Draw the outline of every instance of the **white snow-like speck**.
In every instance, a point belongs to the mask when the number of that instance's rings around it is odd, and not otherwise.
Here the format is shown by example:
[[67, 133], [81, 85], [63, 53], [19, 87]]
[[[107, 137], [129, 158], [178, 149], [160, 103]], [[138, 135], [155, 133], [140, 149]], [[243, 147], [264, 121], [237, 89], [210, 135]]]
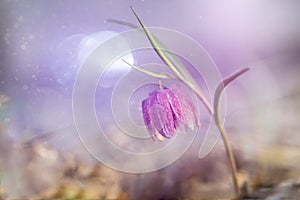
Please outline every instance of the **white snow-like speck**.
[[26, 42], [22, 44], [21, 47], [22, 50], [26, 50], [27, 48], [27, 43]]
[[23, 21], [24, 23], [24, 17], [23, 16], [19, 16], [18, 19], [18, 21], [22, 23]]
[[32, 40], [36, 37], [32, 34], [31, 34], [27, 37], [31, 40]]
[[24, 86], [23, 84], [23, 89], [26, 90], [30, 89], [29, 88], [29, 86], [25, 84]]
[[17, 23], [16, 23], [13, 25], [15, 29], [18, 29], [20, 25]]

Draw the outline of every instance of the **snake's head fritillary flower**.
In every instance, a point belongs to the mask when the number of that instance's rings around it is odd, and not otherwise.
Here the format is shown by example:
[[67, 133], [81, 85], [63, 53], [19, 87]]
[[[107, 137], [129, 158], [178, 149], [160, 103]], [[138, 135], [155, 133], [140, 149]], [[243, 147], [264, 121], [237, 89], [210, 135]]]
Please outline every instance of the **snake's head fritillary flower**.
[[142, 110], [145, 124], [153, 139], [163, 140], [163, 138], [170, 138], [178, 131], [185, 131], [186, 129], [193, 130], [200, 126], [196, 113], [194, 106], [187, 95], [181, 90], [174, 89], [170, 89], [165, 87], [165, 88], [154, 90], [142, 103]]

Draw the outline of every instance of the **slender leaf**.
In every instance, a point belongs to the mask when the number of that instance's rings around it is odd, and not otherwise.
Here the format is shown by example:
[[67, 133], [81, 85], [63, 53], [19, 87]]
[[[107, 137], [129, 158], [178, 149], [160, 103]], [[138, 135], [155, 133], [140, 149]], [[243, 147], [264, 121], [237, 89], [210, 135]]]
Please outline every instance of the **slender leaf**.
[[130, 7], [133, 13], [142, 27], [145, 32], [146, 35], [155, 51], [165, 64], [170, 67], [170, 68], [176, 75], [181, 81], [183, 78], [181, 74], [173, 64], [165, 55], [162, 51], [158, 44], [157, 43], [153, 35], [152, 34], [145, 25], [139, 17], [132, 7]]
[[[180, 61], [176, 58], [172, 52], [168, 51], [167, 47], [160, 41], [158, 37], [153, 36], [154, 40], [155, 38], [156, 43], [160, 49], [164, 52], [166, 56], [175, 66], [183, 75], [186, 79], [187, 80], [194, 85], [195, 88], [197, 88], [197, 90], [200, 90], [199, 86], [191, 75], [186, 69]], [[116, 19], [108, 19], [105, 21], [118, 24], [123, 25], [128, 27], [136, 29], [140, 27], [136, 25], [127, 21]], [[143, 30], [142, 28], [141, 32]]]
[[105, 21], [109, 22], [114, 23], [127, 26], [131, 28], [132, 28], [136, 29], [140, 27], [132, 23], [122, 20], [116, 19], [112, 19], [110, 18]]
[[215, 120], [220, 123], [220, 114], [219, 109], [222, 92], [223, 92], [226, 86], [227, 86], [233, 81], [249, 70], [249, 68], [245, 68], [243, 69], [238, 71], [234, 73], [228, 77], [223, 80], [217, 87], [215, 91], [214, 98], [214, 104], [215, 116]]
[[161, 74], [157, 73], [147, 70], [141, 68], [137, 66], [131, 64], [124, 60], [122, 61], [124, 62], [133, 68], [143, 73], [156, 78], [164, 79], [168, 79], [173, 78], [169, 75], [165, 74]]
[[[194, 91], [205, 106], [212, 115], [214, 114], [214, 111], [210, 104], [202, 93], [202, 92], [198, 85], [183, 65], [178, 61], [175, 58], [172, 53], [165, 48], [163, 50], [162, 45], [163, 47], [162, 43], [158, 40], [152, 34], [144, 24], [132, 7], [130, 7], [133, 13], [142, 27], [147, 37], [153, 48], [157, 54], [166, 65], [172, 70], [179, 80], [183, 82]], [[109, 20], [109, 21], [126, 25], [130, 27], [135, 27], [135, 25], [119, 20]]]

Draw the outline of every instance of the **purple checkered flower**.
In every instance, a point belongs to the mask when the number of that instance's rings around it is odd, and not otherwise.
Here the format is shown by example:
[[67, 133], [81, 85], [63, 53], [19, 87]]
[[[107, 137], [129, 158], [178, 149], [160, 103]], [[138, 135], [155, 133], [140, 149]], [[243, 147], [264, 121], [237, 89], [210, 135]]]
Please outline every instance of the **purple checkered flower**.
[[171, 138], [177, 131], [195, 130], [195, 128], [200, 126], [198, 119], [196, 115], [195, 109], [193, 105], [188, 97], [182, 90], [176, 89], [162, 88], [164, 89], [158, 89], [149, 94], [148, 98], [144, 99], [142, 103], [142, 108], [144, 120], [145, 124], [153, 139], [163, 140], [163, 137], [167, 138]]

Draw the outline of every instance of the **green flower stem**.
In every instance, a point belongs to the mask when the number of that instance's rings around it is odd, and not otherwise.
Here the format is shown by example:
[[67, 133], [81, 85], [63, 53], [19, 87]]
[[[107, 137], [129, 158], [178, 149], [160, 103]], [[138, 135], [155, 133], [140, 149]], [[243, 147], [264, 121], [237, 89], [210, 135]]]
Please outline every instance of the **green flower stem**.
[[214, 111], [212, 107], [208, 101], [203, 95], [197, 87], [195, 87], [195, 85], [184, 79], [180, 80], [193, 91], [202, 102], [208, 110], [211, 115], [214, 116]]
[[[223, 82], [219, 84], [215, 92], [214, 101], [214, 108], [211, 105], [203, 95], [199, 88], [193, 80], [188, 72], [182, 67], [174, 66], [173, 64], [163, 52], [159, 46], [155, 38], [147, 28], [134, 10], [130, 7], [135, 16], [142, 27], [145, 33], [153, 48], [165, 64], [173, 71], [177, 78], [192, 90], [202, 102], [209, 112], [213, 118], [221, 134], [222, 138], [226, 151], [226, 153], [230, 163], [234, 188], [237, 197], [240, 192], [237, 177], [237, 171], [236, 164], [231, 147], [229, 143], [225, 129], [221, 121], [220, 112], [220, 101], [221, 95], [224, 89], [230, 82], [234, 80], [242, 74], [249, 70], [248, 68], [240, 70], [232, 75], [228, 78], [223, 80]], [[136, 69], [151, 76], [153, 72], [150, 72], [142, 69], [142, 70], [137, 67], [133, 67]], [[158, 75], [154, 73], [154, 77]]]
[[228, 141], [226, 132], [221, 120], [220, 111], [220, 102], [222, 94], [226, 86], [227, 86], [234, 80], [249, 70], [249, 68], [245, 68], [234, 73], [228, 77], [223, 80], [217, 87], [215, 91], [214, 98], [214, 103], [215, 117], [214, 115], [215, 122], [221, 134], [224, 145], [226, 150], [227, 156], [230, 162], [232, 175], [233, 182], [236, 194], [236, 196], [238, 196], [240, 192], [237, 177], [237, 172], [236, 163], [233, 155], [232, 150]]
[[[214, 117], [215, 120], [214, 120], [221, 134], [222, 139], [226, 150], [226, 153], [230, 163], [232, 178], [234, 186], [234, 188], [236, 196], [239, 196], [240, 192], [237, 177], [237, 172], [236, 163], [233, 154], [233, 152], [229, 143], [229, 141], [227, 137], [227, 134], [223, 125], [221, 121], [220, 112], [220, 98], [221, 92], [220, 95], [216, 98], [218, 98], [213, 111], [214, 111], [214, 113], [210, 113], [212, 117]], [[193, 87], [193, 84], [190, 84], [190, 83], [183, 80], [182, 80], [189, 88], [193, 90], [198, 97], [199, 98], [201, 99], [201, 96], [199, 96], [198, 90]], [[226, 86], [224, 86], [221, 91], [222, 92], [225, 87]], [[209, 105], [209, 104], [207, 101], [206, 103]]]
[[[221, 121], [220, 112], [220, 98], [223, 90], [228, 83], [223, 85], [223, 83], [217, 88], [215, 97], [216, 97], [214, 108], [215, 114], [211, 112], [211, 116], [214, 117], [214, 120], [221, 134], [222, 139], [226, 150], [226, 153], [230, 163], [232, 175], [232, 178], [236, 195], [237, 197], [239, 194], [239, 187], [237, 179], [237, 171], [236, 164], [231, 147], [229, 143], [225, 129]], [[150, 76], [152, 76], [160, 79], [165, 78], [175, 78], [168, 75], [155, 73], [130, 64], [124, 60], [123, 61], [135, 69]], [[179, 79], [179, 77], [176, 77], [181, 81], [195, 93], [200, 100], [201, 98], [201, 94], [197, 88], [195, 88], [193, 84], [188, 81], [184, 79]], [[161, 83], [159, 80], [159, 84], [161, 88]], [[207, 105], [210, 105], [209, 102], [206, 102]], [[244, 73], [245, 71], [241, 72]], [[204, 100], [206, 100], [205, 97]]]
[[[219, 131], [221, 134], [222, 140], [224, 144], [226, 151], [226, 153], [230, 163], [232, 177], [235, 193], [237, 197], [240, 195], [240, 191], [238, 183], [237, 174], [237, 170], [236, 163], [234, 157], [233, 152], [229, 143], [229, 141], [227, 137], [227, 134], [221, 120], [220, 111], [220, 103], [221, 95], [224, 89], [230, 82], [234, 80], [242, 74], [249, 70], [248, 68], [241, 70], [231, 76], [223, 81], [217, 88], [215, 93], [214, 106], [214, 110], [213, 108], [214, 113], [210, 113], [213, 118], [214, 116], [214, 120], [217, 126]], [[194, 91], [197, 96], [201, 99], [201, 95], [200, 97], [198, 91], [194, 86], [193, 88], [194, 85], [187, 81], [183, 80], [182, 80], [188, 87]], [[206, 103], [209, 105], [209, 102]]]
[[[172, 52], [168, 51], [166, 47], [157, 37], [153, 36], [158, 46], [162, 50], [169, 59], [175, 66], [184, 77], [187, 80], [191, 83], [196, 86], [197, 90], [200, 90], [198, 86], [195, 81], [187, 70], [183, 67], [182, 67], [180, 62], [174, 57]], [[117, 19], [108, 19], [105, 21], [119, 24], [124, 25], [131, 28], [137, 29], [140, 27], [127, 21], [125, 21]], [[144, 29], [141, 29], [141, 31], [144, 31]]]
[[[169, 59], [164, 54], [157, 43], [154, 37], [148, 29], [144, 24], [132, 7], [130, 7], [135, 16], [145, 32], [145, 33], [151, 44], [154, 49], [159, 56], [162, 60], [175, 74], [178, 78], [180, 80], [183, 82], [186, 82], [184, 77], [182, 75]], [[211, 106], [207, 100], [201, 92], [201, 91], [196, 89], [196, 88], [193, 84], [189, 83], [187, 85], [194, 91], [198, 94], [197, 95], [202, 102], [208, 110], [210, 114], [214, 115], [214, 112]]]
[[161, 74], [157, 73], [147, 70], [144, 69], [137, 66], [131, 64], [123, 59], [122, 61], [129, 65], [130, 67], [134, 68], [134, 69], [139, 71], [150, 76], [161, 79], [166, 79], [175, 78], [167, 74]]
[[207, 98], [202, 98], [203, 96], [201, 92], [200, 92], [195, 85], [190, 82], [186, 80], [182, 77], [176, 77], [166, 74], [160, 74], [143, 69], [142, 68], [131, 64], [124, 60], [122, 61], [124, 62], [136, 70], [137, 70], [143, 73], [156, 78], [163, 79], [177, 79], [182, 82], [188, 87], [196, 94], [199, 99], [202, 99], [202, 102], [209, 107], [209, 108], [210, 113], [213, 117], [214, 113], [213, 109], [210, 104], [206, 99]]
[[156, 52], [165, 63], [165, 64], [171, 68], [171, 69], [176, 75], [179, 79], [183, 79], [183, 76], [181, 74], [168, 58], [167, 58], [159, 47], [155, 39], [148, 29], [144, 24], [140, 18], [139, 18], [137, 14], [133, 9], [131, 6], [132, 13], [133, 12], [140, 24], [144, 30], [151, 44]]
[[220, 103], [218, 103], [217, 110], [215, 110], [215, 122], [221, 134], [222, 139], [225, 147], [227, 156], [229, 160], [231, 168], [232, 178], [234, 186], [236, 196], [239, 196], [240, 192], [237, 177], [237, 172], [236, 163], [234, 157], [233, 152], [229, 143], [229, 141], [227, 137], [227, 134], [223, 125], [221, 121], [220, 114]]

